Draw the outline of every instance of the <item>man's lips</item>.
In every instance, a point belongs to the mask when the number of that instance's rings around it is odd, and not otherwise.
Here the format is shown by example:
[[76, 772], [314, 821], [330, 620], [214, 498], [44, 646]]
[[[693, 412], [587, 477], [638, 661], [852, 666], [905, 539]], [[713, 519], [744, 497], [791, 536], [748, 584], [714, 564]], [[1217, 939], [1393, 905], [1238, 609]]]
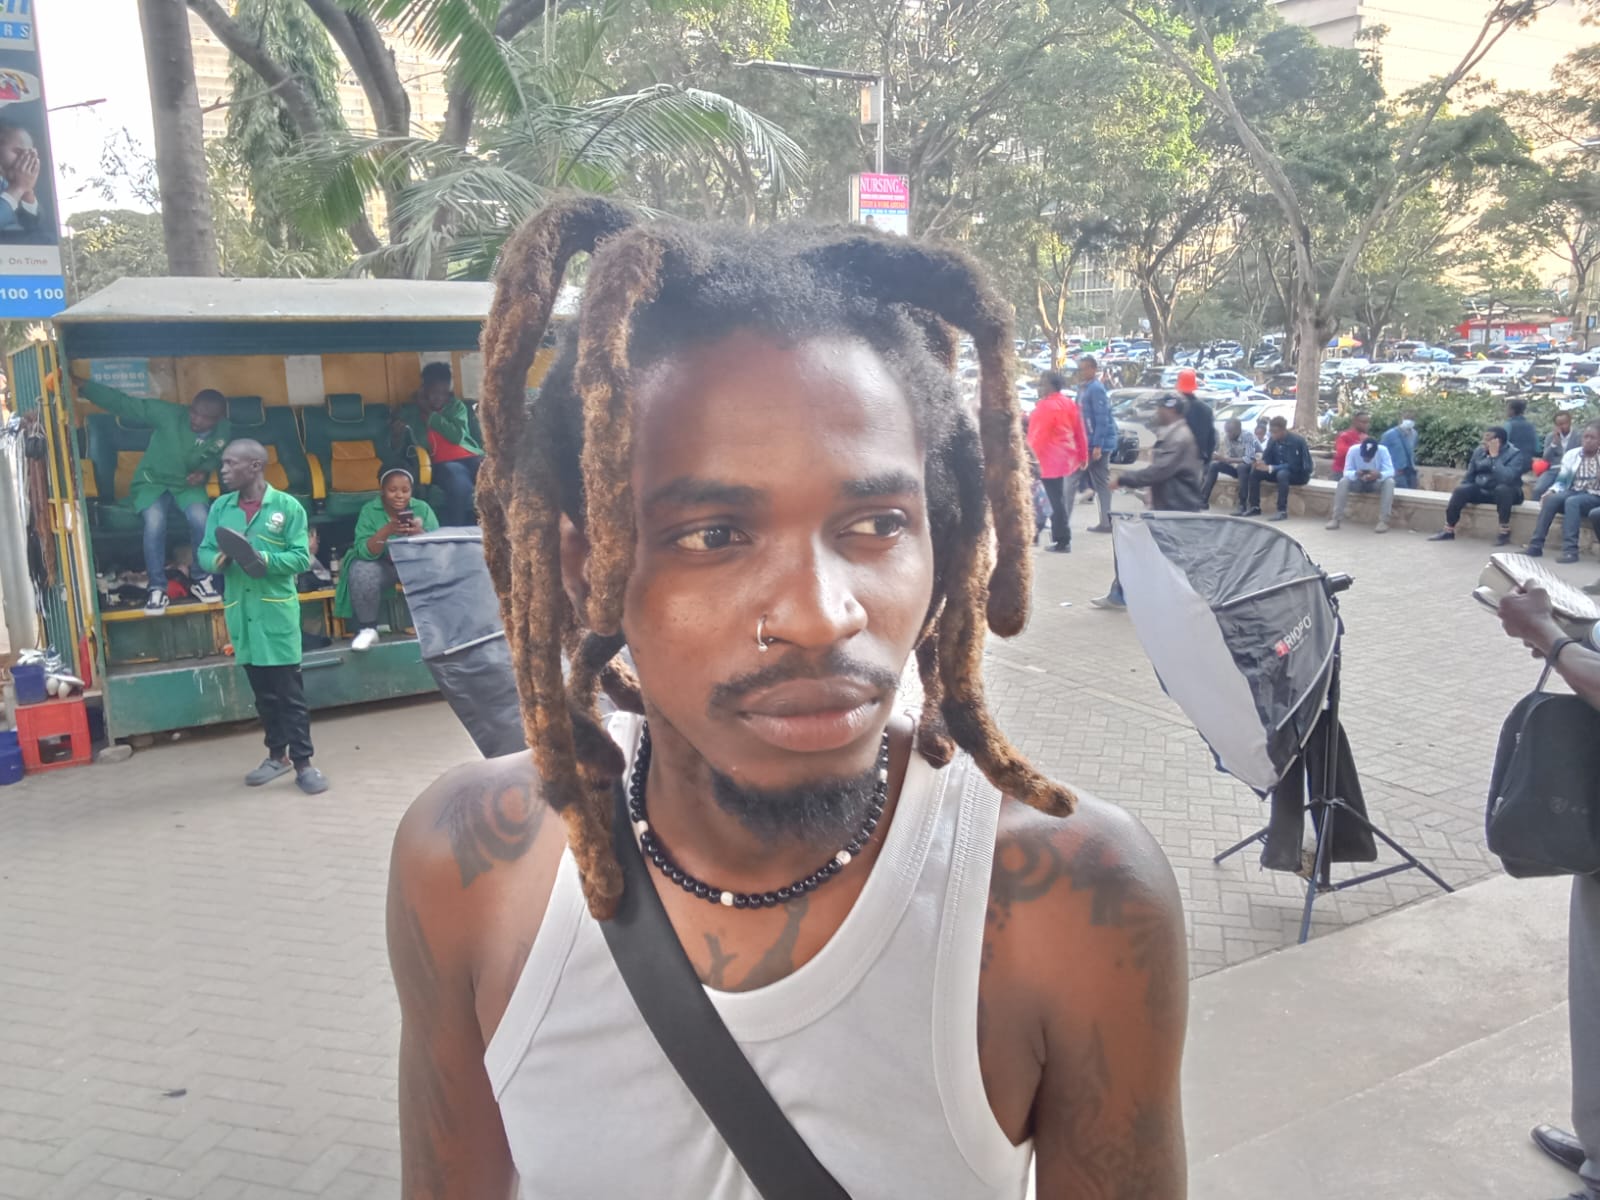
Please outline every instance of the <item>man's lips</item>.
[[741, 715], [776, 717], [808, 716], [849, 711], [877, 698], [880, 689], [858, 681], [840, 677], [831, 678], [794, 680], [755, 690], [743, 697], [735, 707]]
[[775, 747], [795, 753], [821, 753], [841, 749], [855, 742], [873, 725], [883, 697], [880, 689], [850, 679], [796, 680], [760, 689], [743, 698], [735, 707], [737, 718], [757, 737]]

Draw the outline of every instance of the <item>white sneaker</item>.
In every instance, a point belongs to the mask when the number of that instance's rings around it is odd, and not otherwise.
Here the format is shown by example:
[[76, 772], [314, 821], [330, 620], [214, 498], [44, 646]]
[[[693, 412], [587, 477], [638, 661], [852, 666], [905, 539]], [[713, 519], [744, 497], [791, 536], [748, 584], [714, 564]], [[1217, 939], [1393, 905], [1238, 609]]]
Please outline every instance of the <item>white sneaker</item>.
[[365, 652], [379, 641], [379, 633], [376, 628], [368, 627], [360, 630], [352, 641], [351, 647], [354, 652]]
[[169, 597], [165, 590], [153, 588], [148, 591], [148, 596], [144, 609], [146, 615], [156, 616], [163, 615], [167, 610], [169, 603]]
[[191, 584], [191, 595], [197, 601], [203, 603], [218, 603], [223, 598], [209, 578], [201, 577]]

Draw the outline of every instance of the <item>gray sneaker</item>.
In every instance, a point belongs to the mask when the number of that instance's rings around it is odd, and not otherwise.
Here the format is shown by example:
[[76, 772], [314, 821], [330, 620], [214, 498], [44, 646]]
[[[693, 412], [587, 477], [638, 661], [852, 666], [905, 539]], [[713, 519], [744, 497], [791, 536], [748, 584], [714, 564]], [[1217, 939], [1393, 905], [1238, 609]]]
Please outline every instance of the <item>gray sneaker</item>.
[[1325, 526], [1325, 529], [1330, 530], [1339, 530], [1341, 527], [1341, 519], [1335, 518], [1328, 521]]
[[1389, 523], [1380, 521], [1374, 528], [1374, 532], [1380, 534], [1388, 532], [1390, 529]]
[[290, 772], [293, 768], [289, 760], [281, 760], [268, 757], [261, 764], [246, 775], [244, 781], [247, 786], [258, 787], [270, 782]]
[[1283, 522], [1288, 520], [1290, 515], [1285, 511], [1278, 511], [1267, 519], [1271, 522]]
[[327, 791], [330, 785], [329, 780], [318, 768], [309, 765], [297, 771], [296, 782], [301, 791], [309, 795], [320, 794]]

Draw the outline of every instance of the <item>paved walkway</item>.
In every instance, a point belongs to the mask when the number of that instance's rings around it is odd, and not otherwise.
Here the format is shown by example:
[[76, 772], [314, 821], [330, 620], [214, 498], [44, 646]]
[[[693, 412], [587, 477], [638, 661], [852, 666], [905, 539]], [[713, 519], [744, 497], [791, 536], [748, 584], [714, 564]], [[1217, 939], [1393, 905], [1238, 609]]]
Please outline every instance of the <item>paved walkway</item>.
[[[168, 1200], [183, 1197], [393, 1197], [396, 1187], [394, 1050], [398, 1028], [384, 953], [382, 911], [390, 834], [409, 797], [447, 766], [474, 752], [442, 704], [421, 702], [337, 715], [317, 722], [318, 758], [336, 789], [313, 801], [283, 782], [257, 793], [235, 782], [261, 753], [253, 732], [198, 734], [136, 754], [130, 762], [37, 776], [0, 794], [0, 1198], [27, 1200]], [[1299, 881], [1265, 873], [1244, 858], [1214, 868], [1210, 855], [1258, 826], [1262, 807], [1252, 793], [1211, 769], [1210, 756], [1181, 715], [1162, 695], [1124, 617], [1086, 607], [1110, 580], [1110, 546], [1080, 530], [1077, 554], [1040, 557], [1037, 614], [1026, 636], [992, 650], [989, 687], [1003, 724], [1044, 768], [1141, 814], [1169, 851], [1189, 906], [1193, 968], [1200, 975], [1292, 943], [1300, 902]], [[1375, 816], [1456, 883], [1491, 873], [1481, 846], [1481, 803], [1494, 736], [1505, 710], [1535, 680], [1532, 664], [1467, 597], [1486, 554], [1483, 544], [1426, 545], [1419, 534], [1375, 535], [1353, 526], [1333, 535], [1305, 522], [1290, 527], [1327, 566], [1358, 578], [1344, 605], [1348, 628], [1345, 713]], [[1318, 932], [1356, 923], [1429, 893], [1426, 885], [1403, 876], [1318, 903]]]

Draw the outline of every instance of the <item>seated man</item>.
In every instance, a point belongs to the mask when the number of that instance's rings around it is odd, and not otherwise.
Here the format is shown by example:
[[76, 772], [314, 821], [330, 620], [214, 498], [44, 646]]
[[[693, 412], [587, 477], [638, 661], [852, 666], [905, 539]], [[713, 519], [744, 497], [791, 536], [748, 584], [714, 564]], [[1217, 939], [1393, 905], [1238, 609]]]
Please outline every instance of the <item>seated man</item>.
[[1350, 425], [1338, 435], [1335, 444], [1332, 465], [1333, 475], [1335, 479], [1343, 477], [1349, 452], [1368, 438], [1371, 421], [1370, 414], [1363, 410], [1358, 410], [1352, 415]]
[[1573, 430], [1572, 412], [1563, 410], [1555, 413], [1553, 430], [1545, 442], [1542, 455], [1547, 464], [1547, 469], [1537, 479], [1532, 490], [1531, 499], [1540, 500], [1554, 486], [1560, 474], [1559, 469], [1568, 452], [1578, 448], [1581, 443], [1581, 434]]
[[1447, 507], [1445, 528], [1432, 536], [1429, 540], [1440, 541], [1454, 540], [1456, 526], [1462, 511], [1467, 505], [1491, 503], [1496, 506], [1499, 522], [1499, 532], [1495, 542], [1497, 546], [1509, 545], [1511, 508], [1522, 500], [1521, 476], [1527, 465], [1520, 451], [1508, 442], [1506, 428], [1495, 425], [1484, 432], [1481, 445], [1473, 451], [1461, 484], [1452, 493]]
[[1563, 548], [1558, 563], [1576, 563], [1579, 559], [1578, 547], [1582, 522], [1600, 503], [1600, 422], [1591, 422], [1582, 431], [1580, 445], [1563, 456], [1558, 467], [1552, 463], [1544, 478], [1555, 477], [1542, 499], [1536, 529], [1525, 550], [1530, 557], [1540, 557], [1551, 525], [1559, 513], [1563, 520]]
[[[170, 513], [179, 512], [187, 520], [192, 545], [197, 551], [204, 537], [210, 501], [206, 489], [207, 478], [218, 465], [230, 436], [225, 397], [213, 388], [198, 392], [187, 407], [149, 398], [132, 396], [98, 382], [78, 380], [79, 396], [119, 418], [151, 426], [151, 438], [132, 480], [129, 497], [135, 510], [143, 515], [143, 545], [148, 593], [145, 612], [150, 615], [164, 614], [170, 600], [166, 589], [167, 525]], [[192, 583], [193, 596], [202, 602], [214, 602], [221, 598], [212, 578], [197, 571]]]
[[484, 450], [471, 432], [470, 414], [464, 402], [453, 394], [451, 369], [448, 363], [434, 362], [424, 366], [417, 404], [420, 420], [409, 428], [412, 437], [427, 450], [432, 462], [433, 480], [444, 493], [441, 515], [442, 524], [456, 526], [475, 524], [474, 492]]
[[1351, 491], [1380, 494], [1380, 515], [1374, 531], [1382, 534], [1388, 531], [1395, 489], [1395, 470], [1389, 451], [1374, 438], [1369, 438], [1350, 450], [1346, 458], [1345, 469], [1337, 485], [1332, 517], [1325, 528], [1332, 530], [1340, 528]]
[[1207, 465], [1201, 493], [1201, 509], [1209, 507], [1211, 494], [1218, 478], [1224, 474], [1240, 481], [1235, 516], [1245, 512], [1247, 475], [1251, 465], [1260, 453], [1260, 446], [1255, 435], [1243, 433], [1241, 421], [1231, 417], [1225, 422], [1224, 437], [1216, 449], [1214, 459]]
[[1382, 447], [1387, 450], [1394, 467], [1396, 486], [1414, 489], [1418, 486], [1418, 478], [1416, 456], [1417, 435], [1415, 413], [1409, 411], [1402, 414], [1398, 424], [1385, 431], [1380, 440]]
[[1281, 416], [1271, 418], [1269, 438], [1249, 473], [1249, 486], [1245, 516], [1261, 515], [1260, 496], [1263, 482], [1270, 479], [1277, 484], [1277, 509], [1270, 521], [1288, 520], [1287, 507], [1290, 486], [1303, 486], [1310, 480], [1313, 468], [1309, 447], [1304, 437], [1289, 430], [1287, 420]]

